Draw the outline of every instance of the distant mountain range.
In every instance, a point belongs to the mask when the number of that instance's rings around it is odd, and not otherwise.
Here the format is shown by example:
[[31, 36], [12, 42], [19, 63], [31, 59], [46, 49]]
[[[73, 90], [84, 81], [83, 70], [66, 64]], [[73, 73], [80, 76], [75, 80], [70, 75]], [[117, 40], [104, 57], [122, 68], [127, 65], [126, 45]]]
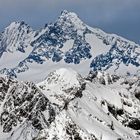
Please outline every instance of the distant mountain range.
[[44, 27], [37, 31], [35, 31], [28, 25], [24, 22], [14, 22], [9, 25], [0, 35], [0, 73], [8, 75], [11, 77], [16, 77], [21, 80], [25, 80], [28, 79], [37, 82], [41, 81], [49, 72], [58, 68], [63, 67], [71, 67], [80, 73], [80, 74], [87, 75], [89, 71], [106, 71], [113, 74], [114, 72], [120, 75], [140, 75], [140, 46], [137, 44], [114, 34], [108, 34], [99, 29], [90, 27], [83, 22], [75, 13], [64, 10], [58, 18], [54, 23], [46, 24]]

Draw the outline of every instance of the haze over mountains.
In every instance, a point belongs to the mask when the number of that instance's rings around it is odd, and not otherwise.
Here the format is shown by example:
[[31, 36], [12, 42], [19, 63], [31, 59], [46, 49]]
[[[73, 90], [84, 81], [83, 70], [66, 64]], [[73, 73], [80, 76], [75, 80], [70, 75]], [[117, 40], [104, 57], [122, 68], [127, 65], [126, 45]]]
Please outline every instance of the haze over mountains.
[[47, 24], [39, 30], [35, 31], [28, 25], [24, 22], [12, 22], [0, 35], [0, 140], [140, 140], [140, 45], [114, 34], [109, 34], [99, 29], [90, 27], [83, 22], [75, 13], [64, 10], [54, 23]]

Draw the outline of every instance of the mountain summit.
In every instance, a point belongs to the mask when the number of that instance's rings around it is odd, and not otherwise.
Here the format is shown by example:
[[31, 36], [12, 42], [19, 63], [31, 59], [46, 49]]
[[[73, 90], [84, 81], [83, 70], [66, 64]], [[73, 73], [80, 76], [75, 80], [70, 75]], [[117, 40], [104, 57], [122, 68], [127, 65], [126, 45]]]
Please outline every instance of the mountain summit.
[[58, 18], [57, 23], [58, 24], [64, 26], [62, 27], [70, 28], [72, 25], [74, 29], [75, 27], [75, 30], [85, 30], [86, 26], [80, 19], [77, 14], [73, 13], [74, 12], [69, 12], [66, 10], [65, 10], [61, 12], [61, 16]]
[[12, 22], [0, 35], [0, 140], [140, 140], [140, 45], [128, 40], [114, 34], [109, 34], [99, 29], [90, 27], [83, 22], [75, 13], [64, 10], [54, 23], [47, 24], [42, 28], [36, 31], [33, 30], [29, 25], [24, 22]]
[[90, 71], [106, 71], [113, 74], [115, 73], [121, 75], [140, 75], [140, 46], [137, 44], [114, 34], [108, 34], [101, 30], [96, 28], [92, 28], [85, 24], [75, 13], [64, 10], [58, 18], [54, 23], [48, 24], [43, 28], [37, 31], [33, 31], [31, 27], [24, 22], [14, 22], [9, 26], [1, 33], [0, 38], [0, 73], [7, 75], [11, 77], [16, 77], [21, 80], [25, 80], [28, 79], [33, 81], [38, 82], [42, 81], [47, 74], [52, 71], [58, 68], [63, 67], [70, 67], [74, 69], [80, 73], [80, 74], [85, 75]]

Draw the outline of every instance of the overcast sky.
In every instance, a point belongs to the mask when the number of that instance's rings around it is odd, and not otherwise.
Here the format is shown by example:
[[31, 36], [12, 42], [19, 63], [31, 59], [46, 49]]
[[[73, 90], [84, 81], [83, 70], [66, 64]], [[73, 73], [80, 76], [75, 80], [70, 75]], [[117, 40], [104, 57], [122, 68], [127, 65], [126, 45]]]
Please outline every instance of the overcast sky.
[[82, 20], [86, 23], [91, 26], [100, 28], [107, 32], [111, 33], [115, 33], [122, 36], [126, 38], [134, 41], [140, 44], [140, 0], [0, 0], [0, 30], [2, 31], [10, 22], [15, 21], [19, 21], [23, 20], [35, 29], [39, 29], [41, 27], [46, 23], [52, 22], [56, 20], [62, 10], [67, 9], [65, 10], [76, 12]]

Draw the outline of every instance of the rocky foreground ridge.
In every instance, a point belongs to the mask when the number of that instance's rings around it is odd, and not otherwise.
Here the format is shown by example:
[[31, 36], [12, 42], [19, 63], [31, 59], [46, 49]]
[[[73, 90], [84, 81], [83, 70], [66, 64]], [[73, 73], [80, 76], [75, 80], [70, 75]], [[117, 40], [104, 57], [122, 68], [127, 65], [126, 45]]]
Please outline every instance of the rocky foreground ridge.
[[0, 140], [113, 140], [136, 140], [140, 139], [140, 77], [122, 77], [115, 75], [110, 75], [105, 72], [90, 72], [88, 77], [84, 78], [79, 74], [73, 70], [69, 69], [61, 68], [50, 73], [45, 79], [45, 80], [35, 85], [33, 82], [22, 82], [15, 79], [4, 76], [0, 77]]

